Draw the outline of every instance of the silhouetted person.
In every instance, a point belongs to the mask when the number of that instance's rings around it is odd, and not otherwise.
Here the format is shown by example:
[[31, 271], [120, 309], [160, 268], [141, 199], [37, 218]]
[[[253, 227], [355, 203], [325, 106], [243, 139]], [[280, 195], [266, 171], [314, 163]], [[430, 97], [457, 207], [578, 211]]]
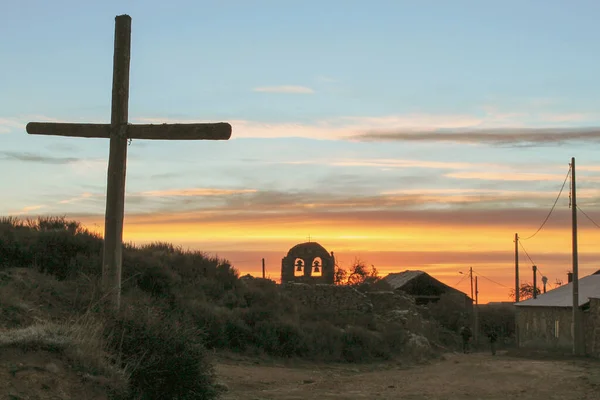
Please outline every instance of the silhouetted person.
[[461, 330], [460, 334], [462, 338], [463, 347], [463, 351], [464, 353], [468, 353], [469, 349], [469, 342], [472, 336], [472, 332], [468, 326], [463, 326]]
[[498, 335], [495, 329], [491, 329], [488, 333], [488, 335], [487, 335], [489, 339], [492, 355], [496, 355], [496, 343], [498, 339]]

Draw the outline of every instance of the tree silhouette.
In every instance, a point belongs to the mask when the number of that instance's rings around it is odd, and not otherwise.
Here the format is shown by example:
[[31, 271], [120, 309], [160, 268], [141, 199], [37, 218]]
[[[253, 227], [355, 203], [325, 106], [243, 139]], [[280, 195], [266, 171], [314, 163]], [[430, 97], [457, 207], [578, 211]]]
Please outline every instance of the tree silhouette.
[[[519, 294], [519, 301], [521, 301], [532, 298], [534, 293], [534, 289], [533, 284], [531, 283], [522, 283], [520, 287]], [[514, 300], [515, 298], [515, 289], [510, 289], [509, 297]], [[537, 295], [541, 294], [541, 290], [540, 289], [536, 287], [535, 292]]]

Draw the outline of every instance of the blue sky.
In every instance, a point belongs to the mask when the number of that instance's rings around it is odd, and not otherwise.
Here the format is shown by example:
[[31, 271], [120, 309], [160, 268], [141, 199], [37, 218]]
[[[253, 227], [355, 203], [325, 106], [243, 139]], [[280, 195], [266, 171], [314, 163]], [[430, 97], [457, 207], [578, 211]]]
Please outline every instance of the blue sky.
[[[0, 1], [0, 96], [0, 167], [4, 170], [1, 214], [28, 215], [39, 213], [66, 214], [78, 217], [103, 216], [108, 144], [106, 140], [28, 136], [23, 129], [28, 121], [108, 122], [110, 115], [114, 16], [127, 13], [133, 17], [130, 101], [130, 122], [229, 122], [234, 126], [230, 142], [133, 142], [129, 149], [126, 211], [130, 222], [138, 215], [168, 215], [187, 211], [198, 218], [206, 212], [235, 213], [241, 220], [261, 217], [260, 224], [281, 224], [280, 220], [268, 220], [268, 213], [277, 210], [310, 219], [306, 206], [330, 216], [341, 213], [413, 211], [427, 221], [429, 210], [445, 210], [460, 222], [468, 208], [504, 212], [506, 220], [533, 232], [556, 197], [572, 156], [577, 157], [582, 194], [580, 204], [594, 218], [600, 186], [597, 145], [600, 138], [600, 51], [600, 4], [596, 1], [310, 1], [63, 1]], [[253, 250], [246, 231], [231, 235], [232, 246]], [[530, 129], [588, 129], [583, 140], [577, 131], [531, 131]], [[528, 217], [514, 217], [516, 208], [532, 210]], [[310, 232], [297, 232], [299, 242]]]

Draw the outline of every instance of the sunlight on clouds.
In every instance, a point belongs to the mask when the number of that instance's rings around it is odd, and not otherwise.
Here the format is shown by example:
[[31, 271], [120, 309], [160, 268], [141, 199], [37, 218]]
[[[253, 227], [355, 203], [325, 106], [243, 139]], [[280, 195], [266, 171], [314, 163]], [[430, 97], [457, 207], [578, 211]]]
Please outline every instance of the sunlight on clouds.
[[146, 191], [132, 194], [135, 195], [153, 197], [174, 196], [178, 197], [180, 196], [184, 197], [195, 196], [216, 196], [231, 195], [249, 193], [255, 193], [258, 191], [254, 189], [225, 189], [203, 188], [196, 188], [192, 189], [178, 189], [168, 190]]
[[0, 134], [4, 134], [9, 133], [14, 130], [24, 130], [26, 124], [21, 121], [11, 118], [0, 118]]
[[[507, 173], [485, 172], [454, 172], [443, 175], [444, 176], [457, 179], [493, 180], [502, 181], [551, 181], [560, 182], [565, 179], [566, 175], [539, 173]], [[600, 177], [578, 176], [578, 181], [583, 181], [600, 182]]]

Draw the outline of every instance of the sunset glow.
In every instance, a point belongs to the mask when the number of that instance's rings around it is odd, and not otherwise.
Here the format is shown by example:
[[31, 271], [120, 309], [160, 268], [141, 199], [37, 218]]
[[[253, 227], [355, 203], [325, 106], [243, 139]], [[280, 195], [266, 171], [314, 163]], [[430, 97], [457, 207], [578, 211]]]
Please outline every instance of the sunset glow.
[[168, 2], [121, 2], [111, 0], [90, 4], [69, 3], [63, 8], [39, 1], [35, 13], [19, 2], [7, 2], [0, 14], [0, 35], [15, 39], [1, 41], [0, 160], [3, 193], [0, 214], [26, 217], [61, 215], [81, 221], [89, 230], [103, 234], [109, 140], [27, 135], [25, 125], [31, 121], [107, 123], [110, 119], [114, 16], [127, 13], [133, 17], [129, 122], [150, 124], [228, 121], [234, 129], [230, 141], [134, 140], [128, 145], [124, 240], [138, 244], [162, 241], [229, 259], [244, 274], [260, 274], [261, 258], [265, 258], [269, 277], [279, 279], [281, 259], [292, 246], [312, 239], [335, 253], [339, 266], [347, 268], [358, 258], [383, 274], [418, 268], [470, 295], [470, 281], [463, 275], [472, 267], [478, 280], [480, 302], [509, 300], [508, 291], [514, 287], [514, 233], [523, 238], [519, 251], [521, 282], [531, 282], [534, 262], [551, 283], [565, 281], [572, 264], [569, 161], [576, 157], [580, 276], [600, 270], [600, 160], [600, 106], [599, 53], [592, 51], [600, 39], [596, 5], [582, 3], [577, 17], [558, 1], [552, 8], [510, 0], [493, 5], [473, 1], [461, 8], [446, 2], [436, 2], [435, 12], [414, 2], [246, 2], [174, 5]]

